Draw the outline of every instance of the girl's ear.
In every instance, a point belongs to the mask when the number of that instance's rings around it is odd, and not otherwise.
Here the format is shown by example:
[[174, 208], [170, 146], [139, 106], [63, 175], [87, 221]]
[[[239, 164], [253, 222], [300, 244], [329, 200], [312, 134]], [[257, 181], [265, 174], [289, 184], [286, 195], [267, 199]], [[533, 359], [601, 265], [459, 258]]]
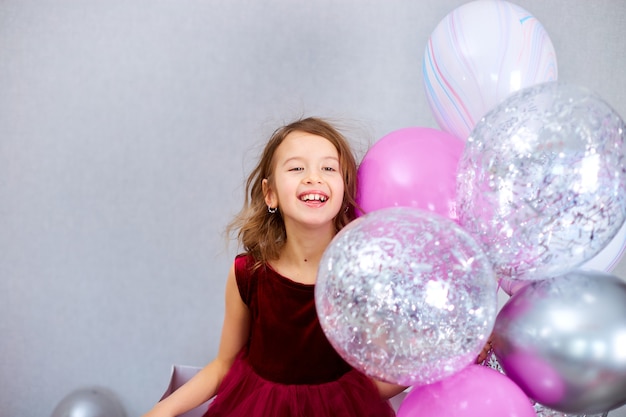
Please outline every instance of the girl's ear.
[[266, 205], [272, 208], [276, 208], [278, 203], [275, 198], [275, 194], [271, 188], [269, 184], [268, 179], [263, 179], [262, 182], [262, 188]]

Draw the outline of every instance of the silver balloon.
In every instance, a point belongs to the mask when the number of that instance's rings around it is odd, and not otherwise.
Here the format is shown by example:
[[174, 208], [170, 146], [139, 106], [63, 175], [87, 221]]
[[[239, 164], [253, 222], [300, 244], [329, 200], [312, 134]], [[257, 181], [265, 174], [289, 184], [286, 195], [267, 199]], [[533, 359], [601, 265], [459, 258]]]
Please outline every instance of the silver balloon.
[[497, 309], [497, 284], [490, 263], [475, 240], [454, 222], [431, 212], [401, 207], [377, 210], [355, 220], [339, 232], [326, 250], [320, 263], [315, 292], [316, 307], [323, 330], [334, 347], [345, 360], [368, 375], [394, 383], [412, 385], [431, 383], [442, 379], [460, 370], [474, 361], [492, 331]]
[[626, 128], [624, 122], [608, 104], [585, 88], [555, 82], [536, 85], [516, 92], [487, 114], [476, 126], [468, 139], [459, 166], [457, 182], [457, 210], [460, 224], [480, 241], [484, 250], [492, 261], [497, 277], [529, 280], [562, 274], [579, 266], [600, 252], [615, 236], [626, 219]]
[[572, 414], [591, 414], [605, 412], [626, 404], [626, 283], [615, 277], [604, 273], [580, 270], [553, 278], [532, 282], [517, 291], [500, 310], [494, 328], [493, 349], [507, 376], [517, 383], [531, 399], [551, 409]]
[[90, 388], [81, 388], [67, 395], [55, 408], [51, 417], [125, 417], [125, 412], [122, 406], [112, 392], [106, 389], [98, 387], [92, 387]]
[[[569, 414], [548, 408], [539, 403], [532, 401], [535, 412], [537, 417], [608, 417], [608, 412], [597, 414]], [[498, 361], [496, 356], [492, 351], [487, 358], [483, 364], [499, 372], [504, 374], [504, 372]]]

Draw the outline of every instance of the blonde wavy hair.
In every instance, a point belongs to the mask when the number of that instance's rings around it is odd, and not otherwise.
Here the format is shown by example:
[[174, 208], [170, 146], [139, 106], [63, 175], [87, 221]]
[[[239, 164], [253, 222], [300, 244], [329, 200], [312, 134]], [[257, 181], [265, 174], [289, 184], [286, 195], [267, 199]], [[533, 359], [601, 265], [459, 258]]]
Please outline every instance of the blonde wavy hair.
[[268, 261], [277, 259], [286, 240], [286, 231], [280, 211], [272, 214], [268, 212], [262, 185], [263, 179], [268, 179], [269, 184], [273, 185], [274, 163], [274, 153], [290, 132], [298, 131], [323, 137], [330, 141], [337, 150], [344, 183], [344, 192], [342, 208], [333, 221], [337, 232], [356, 217], [357, 205], [355, 198], [357, 190], [357, 163], [353, 152], [347, 139], [334, 127], [328, 122], [320, 118], [310, 117], [294, 121], [274, 131], [266, 145], [256, 166], [249, 175], [245, 184], [245, 198], [243, 208], [226, 228], [229, 236], [237, 230], [236, 236], [241, 247], [255, 258], [255, 269]]

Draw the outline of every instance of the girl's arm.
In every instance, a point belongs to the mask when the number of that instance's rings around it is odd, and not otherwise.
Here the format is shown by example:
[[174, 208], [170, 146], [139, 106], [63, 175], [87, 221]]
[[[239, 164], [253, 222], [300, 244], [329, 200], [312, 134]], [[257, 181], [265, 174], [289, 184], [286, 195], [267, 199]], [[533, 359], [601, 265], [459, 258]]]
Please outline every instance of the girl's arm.
[[402, 392], [408, 388], [408, 387], [381, 381], [376, 379], [372, 379], [378, 390], [382, 399], [389, 399]]
[[155, 405], [152, 410], [142, 417], [171, 417], [176, 416], [200, 405], [214, 396], [222, 380], [230, 368], [236, 356], [248, 340], [250, 323], [249, 310], [242, 300], [238, 291], [233, 264], [230, 270], [226, 284], [225, 307], [225, 313], [219, 349], [217, 357], [186, 383], [169, 396]]

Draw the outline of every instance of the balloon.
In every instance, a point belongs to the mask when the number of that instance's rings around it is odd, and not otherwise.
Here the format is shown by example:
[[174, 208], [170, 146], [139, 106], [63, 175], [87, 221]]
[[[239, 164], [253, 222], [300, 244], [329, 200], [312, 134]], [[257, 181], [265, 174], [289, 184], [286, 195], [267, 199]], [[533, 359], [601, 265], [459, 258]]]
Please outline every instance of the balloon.
[[383, 208], [396, 206], [411, 207], [432, 211], [449, 218], [456, 219], [456, 174], [459, 160], [465, 143], [448, 133], [429, 128], [412, 127], [397, 130], [383, 137], [370, 148], [364, 157], [358, 169], [357, 194], [357, 202], [365, 213]]
[[55, 408], [51, 417], [125, 417], [126, 415], [122, 406], [112, 392], [103, 388], [95, 387], [83, 388], [74, 391], [66, 396]]
[[596, 270], [607, 272], [611, 272], [617, 265], [623, 256], [626, 249], [626, 221], [612, 240], [595, 256], [581, 266], [581, 269]]
[[518, 280], [500, 278], [498, 280], [500, 287], [504, 292], [510, 296], [512, 295], [524, 286], [530, 283], [532, 281]]
[[484, 0], [466, 3], [455, 9], [443, 18], [429, 37], [423, 60], [423, 75], [425, 91], [432, 114], [441, 128], [465, 140], [481, 117], [512, 93], [533, 85], [557, 80], [557, 64], [555, 50], [549, 37], [541, 23], [526, 10], [509, 2], [497, 0]]
[[360, 217], [343, 228], [329, 244], [320, 262], [315, 290], [315, 300], [320, 323], [327, 337], [338, 353], [355, 368], [378, 379], [405, 385], [430, 383], [444, 378], [474, 362], [491, 333], [497, 310], [497, 284], [488, 260], [476, 242], [454, 222], [432, 212], [406, 207], [381, 209]]
[[578, 270], [561, 276], [532, 282], [515, 293], [502, 308], [497, 317], [493, 335], [493, 349], [506, 375], [516, 382], [529, 397], [550, 409], [573, 414], [589, 414], [605, 412], [626, 404], [626, 283], [616, 277], [604, 273]]
[[556, 410], [553, 410], [538, 403], [534, 403], [534, 407], [535, 411], [537, 417], [608, 417], [608, 412], [589, 414], [573, 414], [563, 413]]
[[535, 417], [535, 412], [530, 401], [519, 387], [503, 374], [484, 366], [478, 365], [470, 365], [459, 372], [441, 381], [428, 385], [413, 388], [401, 404], [397, 414], [398, 417], [477, 417]]
[[457, 199], [457, 211], [460, 224], [481, 242], [499, 278], [533, 280], [562, 274], [577, 267], [597, 254], [613, 239], [626, 219], [626, 127], [623, 121], [608, 104], [585, 88], [559, 83], [544, 83], [515, 93], [487, 114], [478, 124], [468, 139], [459, 165]]
[[[546, 407], [539, 403], [533, 401], [533, 407], [537, 416], [538, 417], [605, 417], [609, 414], [606, 412], [599, 414], [594, 414], [578, 415], [563, 413]], [[505, 373], [504, 372], [497, 359], [496, 355], [492, 351], [488, 358], [485, 362], [485, 366], [489, 366], [490, 368], [495, 370], [501, 373]]]

